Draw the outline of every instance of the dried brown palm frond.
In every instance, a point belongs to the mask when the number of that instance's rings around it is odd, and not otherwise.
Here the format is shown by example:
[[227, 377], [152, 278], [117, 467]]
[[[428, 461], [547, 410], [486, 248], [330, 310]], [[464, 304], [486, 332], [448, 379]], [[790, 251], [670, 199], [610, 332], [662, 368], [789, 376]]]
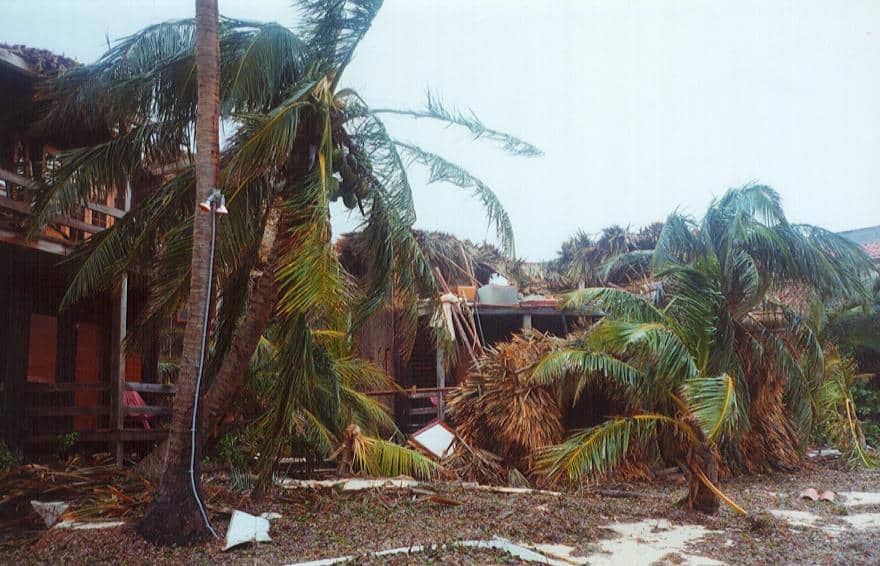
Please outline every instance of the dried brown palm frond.
[[443, 461], [444, 468], [450, 471], [456, 479], [463, 481], [477, 482], [482, 484], [495, 485], [501, 485], [505, 483], [507, 472], [503, 465], [500, 457], [486, 450], [477, 447], [473, 447], [459, 439], [452, 454]]
[[528, 372], [544, 356], [558, 347], [559, 339], [533, 331], [529, 336], [515, 335], [510, 341], [493, 346], [480, 360], [480, 367], [468, 376], [465, 382], [450, 398], [448, 406], [449, 413], [455, 421], [457, 432], [470, 446], [490, 451], [499, 456], [505, 466], [525, 470], [531, 469], [532, 459], [539, 451], [562, 440], [564, 433], [561, 413], [554, 387], [529, 383]]

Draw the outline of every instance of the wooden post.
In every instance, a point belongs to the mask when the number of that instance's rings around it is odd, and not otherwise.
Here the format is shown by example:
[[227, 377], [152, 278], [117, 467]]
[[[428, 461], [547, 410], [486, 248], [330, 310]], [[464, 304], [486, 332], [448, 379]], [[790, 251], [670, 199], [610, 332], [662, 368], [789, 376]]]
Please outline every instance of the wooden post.
[[[116, 432], [116, 437], [114, 449], [116, 464], [121, 467], [123, 463], [124, 447], [121, 432], [124, 428], [125, 416], [124, 396], [126, 388], [126, 364], [124, 343], [127, 330], [128, 277], [126, 273], [122, 279], [118, 292], [114, 297], [112, 328], [111, 390], [111, 431]], [[130, 209], [131, 199], [131, 191], [130, 182], [126, 178], [125, 183], [124, 208], [126, 212]]]
[[[445, 387], [444, 352], [444, 348], [443, 344], [438, 344], [436, 355], [436, 384], [439, 389]], [[437, 391], [437, 409], [438, 419], [442, 420], [444, 417], [444, 401], [442, 391]]]
[[523, 321], [522, 325], [523, 331], [523, 336], [527, 336], [531, 334], [532, 326], [532, 314], [523, 314]]

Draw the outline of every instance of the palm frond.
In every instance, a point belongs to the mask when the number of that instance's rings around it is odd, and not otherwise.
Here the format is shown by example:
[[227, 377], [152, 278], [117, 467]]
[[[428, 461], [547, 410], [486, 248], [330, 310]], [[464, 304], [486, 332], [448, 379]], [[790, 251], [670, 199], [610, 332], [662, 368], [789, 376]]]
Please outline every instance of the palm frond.
[[565, 296], [562, 303], [563, 308], [567, 309], [578, 310], [590, 307], [598, 309], [612, 317], [631, 321], [658, 322], [663, 320], [664, 315], [648, 298], [618, 289], [604, 288], [591, 288], [575, 290]]
[[436, 120], [451, 125], [461, 126], [469, 130], [475, 140], [485, 138], [496, 142], [508, 153], [519, 156], [534, 157], [543, 155], [542, 151], [535, 146], [515, 136], [487, 127], [471, 110], [467, 115], [454, 109], [448, 109], [437, 95], [433, 94], [429, 90], [425, 110], [374, 109], [370, 111], [374, 114], [390, 114], [403, 115], [415, 118]]
[[404, 447], [389, 441], [378, 438], [373, 438], [358, 434], [353, 443], [353, 449], [354, 463], [357, 469], [369, 475], [384, 477], [394, 477], [402, 475], [406, 475], [420, 479], [431, 479], [437, 467], [436, 463], [427, 457], [412, 449]]
[[687, 380], [682, 385], [683, 397], [690, 412], [696, 419], [709, 442], [716, 442], [724, 435], [731, 437], [738, 429], [737, 417], [739, 413], [737, 406], [737, 398], [734, 380], [729, 375], [723, 375], [716, 377], [699, 377]]
[[613, 471], [626, 457], [632, 444], [643, 444], [653, 437], [658, 423], [673, 423], [674, 419], [661, 414], [643, 414], [630, 417], [617, 417], [606, 421], [596, 426], [573, 434], [562, 443], [546, 450], [538, 459], [537, 466], [546, 475], [556, 478], [566, 478], [573, 483], [585, 478], [593, 480], [603, 477]]
[[403, 150], [404, 155], [428, 168], [430, 172], [429, 183], [437, 182], [446, 183], [466, 189], [470, 189], [475, 197], [483, 204], [490, 224], [495, 226], [497, 237], [503, 251], [510, 256], [515, 256], [514, 232], [508, 215], [496, 194], [483, 182], [461, 167], [437, 155], [410, 144], [395, 142], [398, 148]]

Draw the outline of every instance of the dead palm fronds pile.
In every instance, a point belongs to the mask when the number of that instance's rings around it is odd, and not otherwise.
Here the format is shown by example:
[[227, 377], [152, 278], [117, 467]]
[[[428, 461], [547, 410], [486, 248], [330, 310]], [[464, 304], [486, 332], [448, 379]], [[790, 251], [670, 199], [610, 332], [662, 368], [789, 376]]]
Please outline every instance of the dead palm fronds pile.
[[531, 468], [533, 456], [542, 449], [560, 442], [564, 433], [560, 408], [554, 388], [529, 382], [530, 371], [544, 356], [558, 347], [558, 339], [532, 331], [529, 336], [515, 335], [510, 341], [493, 346], [481, 359], [479, 367], [470, 374], [464, 384], [449, 399], [448, 410], [456, 425], [457, 434], [471, 447], [492, 450], [506, 467], [527, 470]]
[[149, 482], [131, 473], [123, 471], [111, 464], [82, 467], [68, 466], [60, 470], [42, 465], [31, 464], [18, 467], [0, 475], [0, 545], [13, 538], [21, 538], [25, 533], [46, 528], [32, 508], [31, 501], [63, 501], [70, 504], [69, 510], [60, 516], [60, 520], [123, 519], [139, 516], [151, 498], [154, 486]]

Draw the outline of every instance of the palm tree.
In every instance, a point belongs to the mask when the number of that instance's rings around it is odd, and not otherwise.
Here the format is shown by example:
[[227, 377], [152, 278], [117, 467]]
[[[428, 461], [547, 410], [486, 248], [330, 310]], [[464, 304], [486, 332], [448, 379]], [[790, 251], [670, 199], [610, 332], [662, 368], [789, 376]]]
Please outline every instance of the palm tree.
[[262, 338], [249, 367], [243, 400], [240, 394], [238, 415], [248, 423], [243, 434], [255, 453], [260, 453], [257, 493], [270, 487], [277, 456], [300, 457], [317, 464], [328, 458], [338, 458], [340, 473], [361, 471], [375, 475], [392, 476], [403, 474], [428, 479], [436, 467], [432, 461], [416, 452], [378, 437], [397, 436], [399, 432], [386, 407], [369, 395], [370, 391], [387, 391], [397, 387], [392, 378], [370, 362], [358, 357], [353, 344], [344, 330], [329, 328], [305, 328], [302, 334], [310, 343], [299, 352], [284, 351], [279, 345], [291, 342], [281, 339], [285, 329], [275, 325]]
[[634, 281], [645, 278], [650, 263], [649, 259], [662, 227], [662, 223], [654, 223], [634, 232], [617, 224], [604, 228], [598, 238], [594, 240], [591, 236], [580, 230], [563, 243], [555, 259], [549, 262], [548, 267], [563, 276], [571, 283], [580, 288], [596, 286], [608, 283], [627, 286]]
[[[138, 524], [138, 531], [148, 540], [168, 544], [183, 540], [198, 540], [213, 531], [199, 493], [199, 457], [193, 430], [196, 420], [194, 401], [198, 399], [204, 364], [207, 327], [212, 271], [214, 235], [209, 223], [215, 222], [213, 209], [206, 214], [195, 214], [192, 224], [192, 240], [191, 281], [187, 303], [188, 318], [184, 335], [171, 428], [168, 439], [167, 460], [158, 489], [142, 520]], [[219, 76], [220, 56], [218, 27], [219, 15], [217, 0], [197, 0], [196, 5], [196, 55], [198, 100], [195, 134], [195, 204], [207, 200], [216, 186], [219, 169]]]
[[[391, 138], [379, 116], [391, 110], [372, 110], [354, 90], [338, 88], [342, 74], [382, 4], [377, 0], [301, 1], [302, 23], [297, 32], [276, 24], [220, 19], [220, 118], [233, 132], [220, 156], [219, 184], [229, 208], [217, 246], [217, 283], [222, 301], [217, 301], [216, 328], [207, 363], [206, 390], [199, 426], [203, 444], [232, 407], [261, 336], [272, 321], [282, 327], [280, 350], [298, 353], [312, 346], [307, 334], [318, 318], [345, 318], [344, 328], [350, 332], [394, 297], [414, 321], [419, 290], [434, 290], [433, 279], [411, 231], [415, 216], [405, 162], [420, 164], [431, 170], [431, 180], [468, 189], [485, 205], [505, 252], [513, 254], [513, 231], [503, 207], [487, 185], [463, 169], [437, 155]], [[95, 195], [108, 195], [122, 176], [141, 181], [144, 187], [130, 214], [80, 247], [74, 258], [80, 265], [65, 298], [65, 305], [110, 288], [128, 271], [152, 281], [146, 313], [133, 330], [133, 344], [179, 309], [200, 275], [192, 267], [195, 193], [200, 188], [192, 161], [192, 132], [198, 130], [194, 20], [182, 20], [153, 25], [118, 42], [95, 64], [77, 68], [43, 87], [39, 95], [46, 105], [45, 128], [99, 124], [116, 135], [95, 145], [60, 154], [61, 166], [50, 172], [34, 198], [33, 233], [54, 214], [70, 212]], [[363, 215], [360, 240], [369, 252], [367, 276], [360, 287], [352, 286], [330, 244], [330, 202], [338, 197]], [[487, 127], [474, 117], [449, 110], [431, 95], [424, 111], [393, 111], [458, 126], [517, 155], [537, 155], [541, 152], [522, 140]], [[288, 371], [281, 379], [302, 380], [302, 373]], [[168, 461], [160, 450], [147, 460]]]
[[[683, 463], [691, 473], [689, 506], [705, 512], [716, 512], [720, 493], [716, 487], [718, 467], [718, 443], [724, 433], [734, 431], [742, 415], [733, 379], [727, 375], [708, 376], [697, 362], [704, 354], [691, 334], [693, 324], [704, 325], [711, 322], [709, 313], [695, 309], [686, 313], [660, 308], [648, 298], [615, 289], [585, 289], [573, 293], [567, 300], [567, 305], [587, 304], [599, 305], [609, 314], [583, 336], [543, 358], [534, 368], [530, 381], [540, 385], [557, 385], [562, 403], [574, 405], [582, 394], [592, 386], [604, 383], [632, 412], [611, 417], [596, 426], [574, 433], [562, 443], [543, 451], [537, 467], [553, 478], [576, 482], [585, 477], [595, 478], [607, 474], [624, 461], [628, 453], [637, 446], [645, 448], [671, 433], [676, 460]], [[725, 498], [737, 510], [737, 506]]]
[[[597, 306], [608, 314], [583, 343], [550, 356], [536, 370], [534, 380], [611, 379], [632, 393], [644, 411], [613, 418], [598, 426], [575, 435], [547, 454], [543, 464], [550, 473], [564, 473], [573, 478], [606, 473], [623, 459], [633, 438], [644, 443], [656, 438], [657, 424], [678, 429], [701, 453], [718, 448], [730, 465], [754, 471], [766, 468], [788, 468], [797, 464], [816, 415], [810, 401], [822, 385], [824, 367], [822, 346], [804, 316], [778, 298], [793, 289], [806, 296], [857, 298], [865, 297], [864, 277], [874, 269], [867, 257], [853, 243], [817, 227], [789, 224], [783, 213], [778, 194], [767, 186], [751, 185], [728, 192], [712, 204], [700, 223], [676, 213], [667, 218], [652, 257], [654, 284], [646, 296], [613, 289], [586, 289], [573, 292], [566, 300], [569, 307]], [[698, 499], [698, 487], [692, 482], [692, 500]], [[687, 463], [699, 479], [699, 469]]]

